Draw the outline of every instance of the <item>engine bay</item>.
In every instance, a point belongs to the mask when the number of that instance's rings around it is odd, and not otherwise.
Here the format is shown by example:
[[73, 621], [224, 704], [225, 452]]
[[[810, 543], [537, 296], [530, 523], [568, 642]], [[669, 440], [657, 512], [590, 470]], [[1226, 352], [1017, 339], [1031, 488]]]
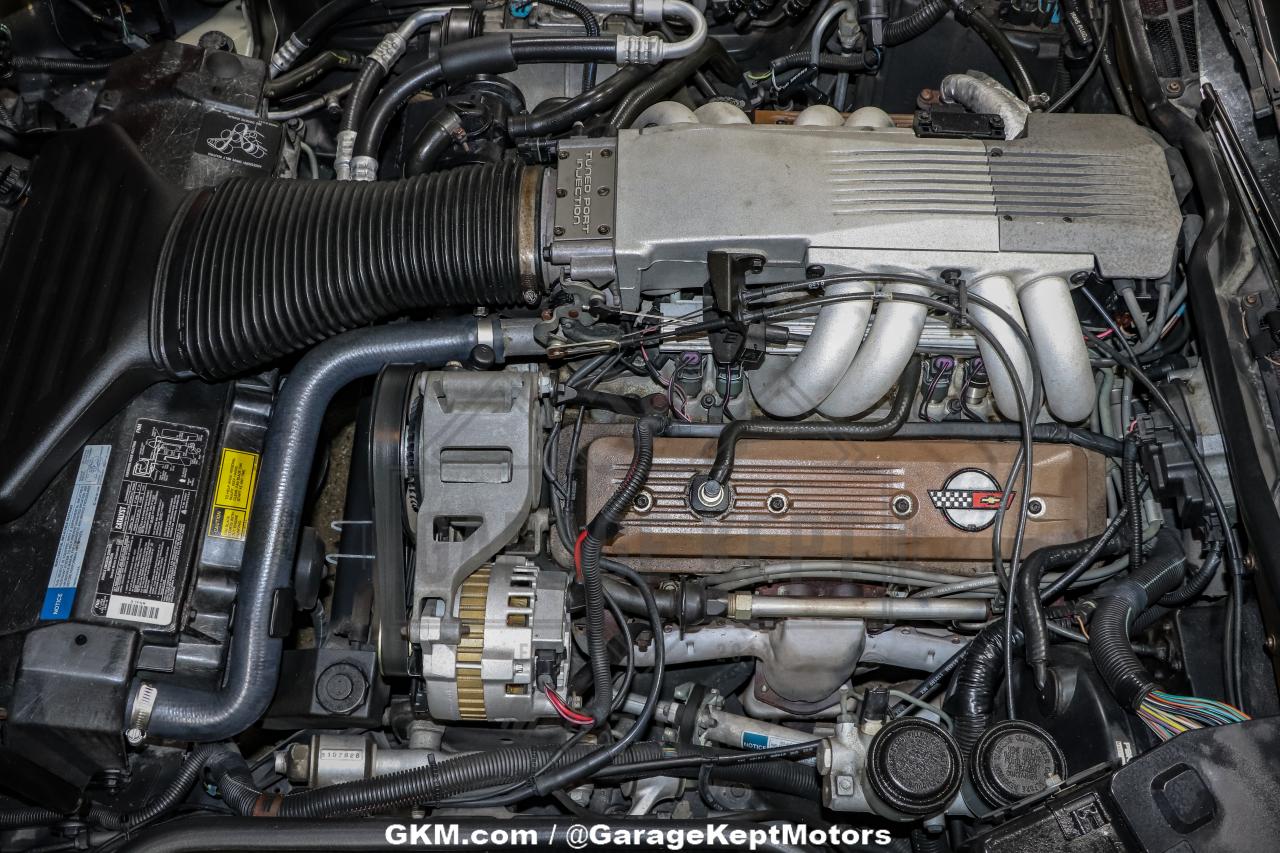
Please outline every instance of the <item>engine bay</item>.
[[1266, 11], [1225, 2], [953, 0], [553, 0], [459, 3], [344, 0], [0, 3], [0, 633], [0, 849], [53, 851], [459, 848], [671, 848], [713, 824], [753, 834], [688, 841], [703, 849], [959, 851], [1270, 851], [1280, 834], [1276, 671], [1280, 538], [1280, 323], [1274, 63]]

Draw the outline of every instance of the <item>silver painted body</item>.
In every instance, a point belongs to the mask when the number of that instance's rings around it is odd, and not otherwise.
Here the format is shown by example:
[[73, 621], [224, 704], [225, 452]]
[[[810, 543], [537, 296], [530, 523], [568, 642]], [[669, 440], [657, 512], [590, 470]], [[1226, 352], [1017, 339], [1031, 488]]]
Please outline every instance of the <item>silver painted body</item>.
[[[645, 297], [703, 288], [707, 279], [706, 256], [712, 250], [750, 251], [767, 259], [753, 285], [802, 279], [807, 266], [819, 265], [829, 274], [854, 273], [939, 277], [943, 270], [955, 270], [981, 294], [989, 293], [1032, 334], [1051, 412], [1060, 420], [1079, 423], [1092, 412], [1088, 367], [1065, 281], [1095, 270], [1110, 278], [1160, 278], [1171, 269], [1182, 219], [1161, 148], [1141, 127], [1120, 116], [1035, 114], [1027, 118], [1027, 136], [1011, 140], [950, 140], [917, 138], [911, 130], [891, 127], [886, 115], [860, 111], [840, 125], [838, 112], [810, 107], [792, 127], [744, 125], [728, 107], [704, 119], [672, 104], [659, 104], [616, 139], [611, 209], [597, 211], [612, 223], [606, 240], [550, 241], [549, 258], [567, 278], [603, 289], [626, 310], [636, 310]], [[806, 347], [792, 364], [772, 356], [751, 384], [760, 408], [778, 418], [816, 413], [847, 418], [872, 407], [890, 389], [910, 355], [908, 344], [886, 330], [855, 364], [867, 303], [846, 303], [821, 309]], [[981, 346], [1000, 413], [1017, 418], [1012, 378], [990, 345]], [[919, 323], [920, 308], [883, 302], [888, 327], [910, 337]], [[1029, 389], [1030, 355], [1019, 345], [1007, 347], [1015, 372]], [[984, 316], [1004, 344], [1018, 342], [1012, 330], [989, 313]]]

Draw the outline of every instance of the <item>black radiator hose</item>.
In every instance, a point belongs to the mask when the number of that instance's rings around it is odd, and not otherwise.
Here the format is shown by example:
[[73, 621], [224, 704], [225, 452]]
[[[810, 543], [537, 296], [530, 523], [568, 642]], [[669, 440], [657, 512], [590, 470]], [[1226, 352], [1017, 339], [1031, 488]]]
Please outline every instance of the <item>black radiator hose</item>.
[[168, 286], [161, 305], [165, 354], [175, 373], [190, 372], [207, 379], [230, 376], [267, 363], [343, 331], [420, 307], [532, 304], [539, 299], [536, 243], [542, 170], [508, 163], [454, 169], [405, 181], [372, 183], [238, 179], [193, 196], [162, 263]]
[[[228, 651], [224, 683], [214, 689], [165, 684], [157, 689], [143, 680], [135, 681], [125, 716], [152, 737], [203, 742], [227, 740], [259, 721], [276, 690], [283, 641], [270, 633], [277, 591], [289, 587], [302, 513], [321, 423], [332, 397], [352, 381], [374, 375], [388, 363], [412, 363], [438, 367], [449, 361], [465, 359], [482, 340], [496, 343], [501, 361], [501, 328], [490, 318], [463, 317], [449, 320], [370, 327], [350, 332], [319, 344], [296, 364], [276, 401], [262, 454], [258, 489], [253, 502], [254, 523], [250, 528], [238, 577], [233, 640]], [[138, 700], [140, 693], [154, 701], [149, 714]]]
[[1135, 709], [1156, 685], [1145, 667], [1134, 652], [1129, 633], [1140, 616], [1165, 595], [1179, 588], [1185, 574], [1186, 556], [1176, 534], [1166, 530], [1157, 535], [1155, 547], [1141, 568], [1116, 585], [1099, 601], [1090, 623], [1089, 646], [1091, 656], [1104, 682], [1118, 701], [1127, 708]]

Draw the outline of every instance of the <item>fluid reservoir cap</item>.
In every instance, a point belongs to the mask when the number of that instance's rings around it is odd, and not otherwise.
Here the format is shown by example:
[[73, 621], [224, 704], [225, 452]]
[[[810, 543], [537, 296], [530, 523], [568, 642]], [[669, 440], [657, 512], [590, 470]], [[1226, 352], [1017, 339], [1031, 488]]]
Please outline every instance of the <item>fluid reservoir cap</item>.
[[1067, 774], [1065, 757], [1058, 745], [1046, 731], [1033, 724], [1018, 720], [1007, 720], [991, 726], [975, 746], [970, 766], [970, 778], [978, 794], [992, 807], [998, 808], [1042, 792], [1048, 787], [1050, 778], [1064, 779]]
[[911, 816], [928, 815], [940, 812], [954, 799], [960, 788], [963, 777], [963, 762], [958, 746], [950, 734], [932, 721], [907, 716], [894, 721], [880, 729], [868, 747], [867, 777], [874, 794], [894, 811]]

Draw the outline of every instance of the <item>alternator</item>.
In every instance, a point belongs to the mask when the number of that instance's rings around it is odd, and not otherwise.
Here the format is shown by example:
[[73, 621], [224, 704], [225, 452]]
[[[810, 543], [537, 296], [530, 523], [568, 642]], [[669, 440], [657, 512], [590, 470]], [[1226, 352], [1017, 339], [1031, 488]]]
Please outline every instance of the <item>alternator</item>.
[[462, 636], [457, 645], [434, 643], [422, 664], [429, 711], [435, 719], [522, 721], [554, 715], [554, 709], [539, 685], [549, 683], [562, 693], [567, 679], [566, 658], [569, 640], [569, 623], [566, 604], [568, 577], [564, 572], [542, 570], [521, 558], [502, 556], [470, 575], [461, 586], [454, 605]]

